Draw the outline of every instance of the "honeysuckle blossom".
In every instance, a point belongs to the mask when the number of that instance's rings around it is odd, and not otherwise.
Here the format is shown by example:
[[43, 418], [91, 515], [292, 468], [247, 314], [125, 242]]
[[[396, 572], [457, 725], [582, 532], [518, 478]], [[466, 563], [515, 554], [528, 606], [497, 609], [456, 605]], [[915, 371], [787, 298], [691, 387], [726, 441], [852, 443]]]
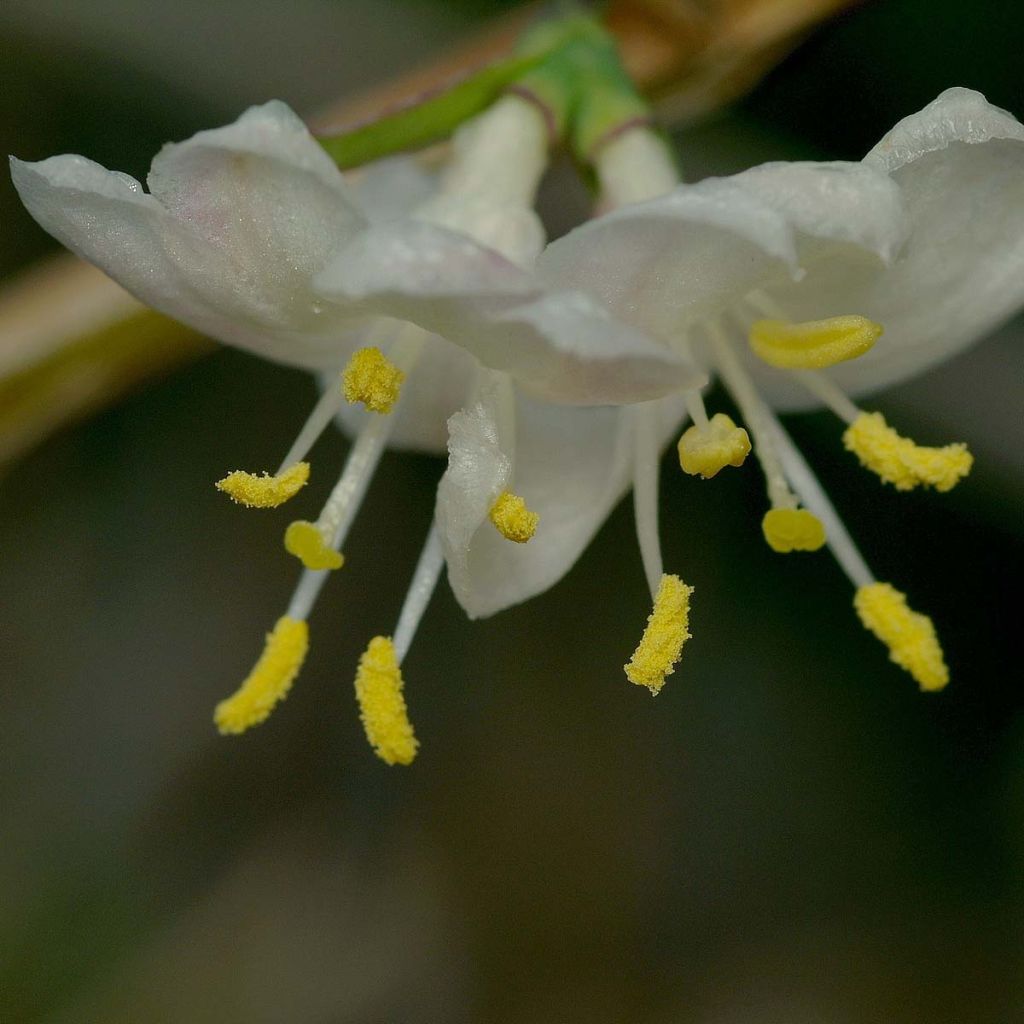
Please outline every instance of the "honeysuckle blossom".
[[655, 605], [627, 678], [658, 693], [688, 637], [690, 586], [663, 570], [657, 527], [657, 464], [666, 443], [690, 416], [694, 424], [678, 440], [683, 470], [708, 479], [752, 450], [749, 434], [724, 414], [707, 416], [701, 396], [711, 372], [720, 374], [739, 408], [766, 476], [770, 508], [762, 524], [776, 551], [815, 550], [827, 541], [856, 587], [855, 605], [862, 620], [925, 689], [940, 689], [948, 677], [931, 621], [908, 608], [902, 593], [876, 580], [769, 406], [823, 400], [850, 424], [843, 441], [867, 466], [900, 489], [926, 484], [946, 491], [970, 466], [963, 446], [925, 450], [890, 429], [878, 414], [862, 413], [847, 395], [895, 382], [973, 341], [1024, 300], [1024, 128], [976, 94], [954, 89], [900, 124], [861, 162], [770, 164], [724, 179], [681, 185], [661, 143], [642, 126], [605, 141], [594, 158], [608, 213], [544, 248], [543, 230], [531, 207], [545, 165], [549, 126], [537, 106], [509, 96], [457, 132], [448, 165], [438, 176], [422, 173], [408, 160], [388, 161], [347, 182], [295, 115], [279, 102], [250, 109], [233, 126], [202, 133], [157, 155], [148, 178], [148, 192], [135, 180], [72, 155], [11, 168], [24, 203], [47, 231], [105, 270], [144, 302], [218, 339], [319, 374], [324, 392], [274, 475], [237, 472], [218, 482], [237, 502], [272, 508], [298, 493], [310, 473], [304, 457], [333, 418], [355, 437], [342, 475], [316, 520], [292, 522], [283, 543], [306, 567], [286, 613], [270, 633], [261, 659], [214, 715], [222, 733], [260, 723], [288, 692], [310, 644], [307, 620], [341, 550], [385, 446], [449, 452], [437, 510], [392, 637], [374, 637], [360, 663], [355, 684], [366, 735], [384, 762], [409, 764], [418, 747], [406, 710], [400, 666], [445, 565], [455, 594], [470, 616], [489, 615], [548, 588], [573, 564], [609, 512], [632, 484], [639, 546]]
[[[550, 298], [529, 280], [525, 269], [541, 250], [545, 236], [531, 205], [549, 144], [547, 121], [534, 105], [511, 96], [457, 133], [449, 166], [441, 176], [424, 176], [405, 160], [371, 168], [349, 185], [290, 110], [278, 102], [250, 109], [234, 124], [164, 148], [154, 161], [146, 192], [138, 182], [73, 155], [31, 164], [12, 161], [14, 182], [35, 219], [76, 252], [98, 264], [144, 302], [228, 343], [323, 374], [328, 387], [274, 476], [234, 472], [217, 485], [243, 504], [270, 508], [296, 495], [309, 477], [305, 454], [336, 413], [357, 438], [341, 477], [316, 521], [291, 523], [284, 546], [307, 567], [289, 609], [271, 633], [263, 656], [237, 694], [217, 709], [220, 730], [236, 733], [262, 720], [289, 689], [308, 648], [307, 619], [328, 572], [344, 562], [340, 550], [385, 445], [443, 449], [446, 418], [491, 379], [521, 402], [512, 378], [539, 395], [582, 401], [620, 401], [657, 395], [674, 386], [701, 384], [701, 373], [636, 330], [613, 320], [598, 302], [580, 293]], [[371, 310], [312, 291], [311, 279], [336, 248], [350, 246], [371, 225], [398, 223], [411, 251], [421, 230], [437, 230], [472, 254], [458, 270], [464, 282], [461, 316], [479, 327], [462, 350], [406, 321], [402, 300]], [[371, 645], [374, 670], [361, 669], [358, 691], [370, 738], [385, 761], [408, 761], [416, 749], [407, 740], [380, 739], [401, 704], [398, 667], [442, 568], [437, 531], [429, 536], [393, 641]], [[579, 449], [592, 438], [592, 428], [535, 399], [545, 418], [536, 422], [534, 456]], [[492, 496], [489, 510], [496, 535], [509, 547], [530, 540], [537, 518], [520, 497], [505, 489]], [[422, 262], [405, 260], [406, 292], [413, 295], [439, 271], [450, 277], [454, 263], [440, 267], [428, 252]], [[484, 303], [495, 274], [503, 282], [501, 300]], [[528, 484], [530, 453], [526, 444], [516, 464]], [[522, 287], [509, 290], [508, 275], [518, 269]], [[552, 516], [552, 540], [558, 537], [558, 516]], [[535, 590], [557, 579], [548, 572]], [[483, 371], [467, 352], [492, 369]], [[395, 736], [408, 736], [400, 722]]]
[[[901, 594], [876, 581], [811, 473], [770, 410], [823, 402], [848, 423], [843, 443], [870, 469], [902, 491], [923, 485], [946, 491], [968, 472], [972, 459], [963, 444], [928, 449], [896, 434], [878, 413], [865, 413], [847, 397], [896, 383], [975, 342], [1024, 303], [1024, 127], [969, 89], [951, 89], [889, 132], [862, 162], [767, 164], [727, 178], [680, 186], [655, 137], [641, 127], [608, 144], [595, 161], [611, 211], [548, 245], [532, 269], [533, 287], [547, 294], [550, 306], [581, 292], [599, 298], [612, 315], [721, 376], [741, 410], [765, 473], [771, 506], [762, 527], [776, 551], [815, 550], [827, 541], [855, 585], [857, 613], [923, 688], [940, 689], [949, 678], [930, 621], [908, 609]], [[487, 525], [489, 503], [530, 441], [535, 409], [509, 421], [510, 399], [492, 390], [451, 422], [450, 465], [439, 491], [438, 521], [455, 593], [471, 615], [487, 615], [533, 594], [563, 574], [593, 531], [634, 477], [639, 539], [653, 596], [663, 576], [657, 542], [655, 457], [680, 422], [684, 400], [694, 421], [678, 446], [683, 469], [709, 478], [750, 451], [749, 436], [722, 413], [709, 419], [696, 389], [627, 409], [588, 412], [577, 422], [593, 424], [592, 439], [606, 454], [600, 487], [583, 487], [580, 506], [556, 483], [555, 507], [565, 508], [565, 531], [546, 549], [536, 541], [523, 553], [503, 549]], [[399, 230], [393, 225], [373, 229], [336, 254], [314, 282], [318, 291], [373, 307], [393, 301], [406, 272], [394, 259]], [[466, 314], [462, 281], [436, 276], [402, 301], [405, 315], [455, 338], [477, 326]], [[523, 291], [521, 270], [508, 267], [480, 289], [478, 313]], [[427, 227], [416, 241], [443, 266], [457, 266], [468, 254], [441, 231]], [[551, 482], [587, 474], [586, 445], [561, 464], [556, 452], [543, 463]], [[405, 264], [416, 263], [418, 253], [405, 251]]]

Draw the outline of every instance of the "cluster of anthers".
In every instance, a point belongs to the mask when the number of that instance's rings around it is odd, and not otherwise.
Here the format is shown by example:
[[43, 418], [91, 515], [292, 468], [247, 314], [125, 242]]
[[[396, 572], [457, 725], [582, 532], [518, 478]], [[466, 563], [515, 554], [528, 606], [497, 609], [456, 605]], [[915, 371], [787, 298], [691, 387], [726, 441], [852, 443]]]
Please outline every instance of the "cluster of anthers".
[[[585, 36], [606, 63], [585, 56], [587, 103], [577, 102], [570, 49], [516, 81], [512, 90], [459, 129], [440, 173], [402, 157], [347, 180], [297, 117], [280, 103], [251, 109], [234, 124], [164, 149], [154, 161], [148, 187], [75, 156], [13, 166], [14, 183], [41, 225], [151, 305], [225, 341], [317, 373], [323, 392], [275, 474], [232, 471], [216, 487], [244, 506], [273, 509], [299, 494], [311, 475], [307, 455], [335, 420], [354, 438], [341, 474], [315, 521], [295, 520], [284, 530], [283, 547], [304, 566], [296, 591], [249, 676], [214, 712], [219, 731], [236, 735], [263, 721], [290, 690], [309, 649], [308, 621], [324, 583], [344, 565], [343, 546], [387, 446], [448, 453], [432, 524], [392, 635], [373, 637], [358, 664], [354, 686], [367, 737], [381, 760], [408, 765], [419, 747], [406, 708], [401, 667], [443, 569], [469, 617], [486, 616], [542, 592], [565, 574], [624, 492], [633, 491], [638, 544], [654, 608], [625, 672], [629, 681], [659, 694], [689, 638], [692, 587], [663, 567], [658, 528], [658, 475], [663, 447], [675, 439], [681, 470], [706, 481], [756, 455], [768, 486], [763, 537], [777, 553], [831, 550], [853, 585], [856, 614], [923, 690], [941, 690], [950, 678], [932, 622], [872, 572], [774, 410], [824, 404], [844, 422], [843, 444], [862, 465], [901, 492], [924, 486], [947, 492], [970, 471], [972, 458], [963, 444], [923, 448], [853, 402], [854, 396], [906, 377], [967, 346], [1024, 303], [1024, 127], [968, 90], [950, 90], [890, 131], [862, 162], [767, 164], [727, 178], [685, 184], [604, 41]], [[594, 168], [602, 214], [547, 246], [533, 204], [550, 145], [561, 136]], [[729, 391], [745, 426], [705, 409], [702, 393], [714, 373]]]

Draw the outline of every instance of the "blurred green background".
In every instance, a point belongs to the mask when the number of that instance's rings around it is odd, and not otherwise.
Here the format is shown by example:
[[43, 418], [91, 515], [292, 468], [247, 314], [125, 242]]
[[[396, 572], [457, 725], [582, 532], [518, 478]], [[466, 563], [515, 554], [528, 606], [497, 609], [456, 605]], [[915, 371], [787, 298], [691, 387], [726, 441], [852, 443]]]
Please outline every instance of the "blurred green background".
[[[621, 671], [649, 610], [627, 502], [571, 574], [547, 595], [483, 623], [468, 624], [442, 585], [404, 669], [422, 753], [411, 770], [385, 768], [367, 750], [350, 693], [354, 664], [368, 637], [391, 628], [427, 526], [440, 463], [424, 457], [387, 457], [348, 545], [349, 564], [327, 589], [312, 624], [313, 651], [294, 693], [265, 726], [240, 739], [218, 739], [209, 712], [247, 670], [292, 589], [296, 570], [280, 546], [281, 518], [233, 508], [210, 485], [229, 467], [266, 465], [287, 447], [314, 394], [307, 378], [225, 349], [49, 441], [0, 480], [2, 735], [0, 882], [0, 1020], [14, 1024], [232, 1024], [644, 1022], [655, 1024], [1009, 1024], [1022, 1019], [1024, 754], [1019, 631], [1012, 608], [1021, 573], [1023, 319], [975, 349], [874, 404], [922, 442], [969, 441], [978, 459], [973, 475], [951, 495], [897, 495], [851, 465], [829, 415], [792, 416], [788, 422], [877, 571], [936, 619], [954, 677], [946, 693], [923, 697], [855, 621], [846, 580], [827, 557], [779, 559], [758, 537], [763, 485], [754, 469], [701, 486], [663, 465], [663, 531], [667, 564], [697, 586], [692, 640], [681, 668], [657, 702], [625, 684]], [[277, 95], [303, 110], [401, 72], [498, 10], [498, 4], [293, 0], [290, 4], [8, 0], [0, 8], [0, 141], [27, 160], [73, 150], [141, 177], [160, 143], [234, 118], [243, 106]], [[859, 156], [894, 122], [952, 84], [968, 85], [1024, 116], [1024, 14], [1019, 4], [941, 0], [877, 0], [821, 29], [735, 109], [676, 137], [690, 178], [781, 156]], [[10, 272], [53, 246], [18, 207], [8, 182], [0, 183], [0, 272]], [[562, 172], [545, 188], [544, 205], [555, 232], [586, 211], [587, 196]], [[303, 504], [315, 509], [347, 447], [329, 435], [315, 451], [317, 473]]]

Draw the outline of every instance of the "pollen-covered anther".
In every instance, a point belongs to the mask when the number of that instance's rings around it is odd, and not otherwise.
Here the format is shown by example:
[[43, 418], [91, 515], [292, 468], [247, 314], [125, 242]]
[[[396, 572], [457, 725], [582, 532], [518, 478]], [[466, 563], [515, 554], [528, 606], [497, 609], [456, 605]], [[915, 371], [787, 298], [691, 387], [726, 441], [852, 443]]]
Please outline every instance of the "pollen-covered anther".
[[949, 674], [933, 623], [930, 618], [909, 608], [904, 595], [889, 584], [876, 582], [858, 588], [854, 600], [855, 609], [863, 625], [889, 648], [891, 660], [908, 672], [925, 692], [942, 690], [949, 682]]
[[624, 666], [626, 675], [630, 682], [647, 687], [656, 696], [679, 661], [684, 643], [691, 635], [688, 629], [690, 598], [694, 590], [682, 582], [679, 576], [664, 574], [661, 579], [650, 616], [640, 642], [628, 663]]
[[373, 639], [360, 659], [355, 680], [355, 690], [367, 739], [379, 758], [389, 765], [399, 764], [408, 765], [415, 758], [419, 745], [410, 722], [403, 694], [403, 681], [392, 639], [378, 635]]
[[920, 446], [910, 439], [903, 437], [887, 424], [881, 413], [863, 413], [857, 417], [843, 434], [844, 446], [856, 455], [863, 466], [875, 473], [883, 480], [894, 485], [897, 490], [908, 491], [920, 486], [930, 486], [941, 492], [948, 491], [970, 472], [974, 459], [964, 443], [953, 443], [940, 448]]
[[365, 347], [356, 351], [349, 361], [343, 373], [342, 388], [345, 399], [351, 403], [362, 403], [369, 411], [381, 414], [389, 414], [398, 398], [405, 376], [404, 372], [387, 359], [377, 347]]
[[498, 531], [507, 539], [517, 543], [525, 543], [531, 539], [536, 531], [540, 518], [539, 514], [529, 510], [523, 498], [506, 490], [496, 500], [489, 513], [489, 518]]
[[308, 650], [308, 624], [304, 621], [284, 616], [277, 621], [274, 628], [267, 636], [263, 653], [247, 677], [235, 693], [218, 704], [214, 712], [214, 721], [221, 735], [239, 734], [264, 721], [276, 705], [285, 698], [302, 665]]
[[236, 503], [255, 508], [275, 508], [290, 499], [307, 483], [310, 473], [309, 462], [299, 462], [275, 475], [264, 473], [259, 475], [241, 471], [235, 471], [215, 483], [216, 487], [230, 496]]
[[285, 531], [284, 540], [285, 549], [300, 560], [306, 569], [315, 570], [340, 569], [344, 562], [344, 557], [340, 552], [330, 547], [324, 537], [322, 530], [314, 523], [299, 520], [290, 524]]
[[844, 315], [823, 320], [794, 323], [778, 320], [761, 320], [750, 325], [749, 342], [752, 350], [760, 359], [772, 366], [782, 369], [820, 369], [859, 357], [868, 351], [883, 333], [882, 326], [858, 315]]
[[766, 513], [762, 522], [762, 528], [765, 539], [773, 550], [780, 553], [789, 553], [793, 551], [816, 551], [826, 543], [826, 531], [820, 519], [807, 509], [799, 508], [773, 508]]
[[710, 479], [727, 466], [740, 467], [752, 449], [747, 430], [737, 426], [729, 416], [723, 413], [716, 413], [708, 422], [706, 427], [693, 425], [684, 432], [678, 441], [677, 449], [681, 467], [685, 473]]

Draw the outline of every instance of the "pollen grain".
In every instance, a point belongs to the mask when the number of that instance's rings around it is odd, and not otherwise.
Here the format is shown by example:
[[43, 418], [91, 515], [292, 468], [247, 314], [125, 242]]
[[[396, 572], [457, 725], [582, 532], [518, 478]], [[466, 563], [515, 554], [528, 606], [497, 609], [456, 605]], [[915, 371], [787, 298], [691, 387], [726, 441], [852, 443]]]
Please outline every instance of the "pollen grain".
[[883, 333], [882, 326], [858, 315], [845, 315], [822, 320], [794, 323], [778, 320], [760, 320], [750, 325], [749, 342], [752, 350], [761, 360], [774, 367], [782, 369], [820, 369], [859, 357], [869, 350]]
[[359, 661], [355, 682], [355, 687], [361, 718], [367, 738], [379, 758], [389, 765], [399, 764], [408, 765], [415, 758], [419, 745], [410, 722], [403, 694], [403, 681], [392, 639], [379, 636], [373, 638]]
[[365, 347], [356, 351], [349, 361], [343, 373], [342, 388], [345, 399], [351, 403], [362, 403], [369, 411], [380, 414], [389, 414], [399, 396], [405, 374], [396, 366], [376, 347]]
[[216, 488], [228, 494], [236, 503], [255, 508], [276, 508], [295, 495], [307, 483], [310, 473], [309, 462], [299, 462], [275, 475], [265, 473], [259, 475], [241, 471], [234, 471], [215, 483]]
[[762, 528], [765, 539], [773, 550], [780, 553], [789, 553], [795, 551], [816, 551], [826, 543], [826, 532], [821, 520], [806, 508], [773, 508], [766, 513], [762, 521]]
[[249, 674], [235, 693], [218, 704], [214, 712], [214, 721], [221, 735], [239, 734], [264, 721], [276, 705], [286, 697], [302, 665], [308, 651], [308, 624], [304, 621], [284, 616], [278, 620], [273, 629], [267, 636], [264, 651]]
[[947, 492], [969, 473], [974, 459], [964, 443], [954, 443], [938, 448], [917, 445], [913, 440], [903, 437], [887, 424], [881, 412], [865, 413], [859, 415], [844, 432], [843, 439], [845, 447], [856, 455], [862, 465], [901, 491], [908, 491], [920, 486], [930, 486], [941, 492]]
[[949, 674], [934, 626], [930, 618], [909, 608], [904, 595], [887, 583], [876, 582], [857, 588], [854, 599], [855, 609], [863, 625], [889, 648], [891, 660], [909, 673], [917, 682], [923, 691], [937, 691], [943, 689], [949, 681]]
[[517, 543], [526, 543], [534, 536], [540, 519], [540, 515], [529, 510], [523, 498], [506, 490], [496, 500], [489, 513], [489, 518], [498, 531], [507, 539]]
[[625, 673], [630, 682], [647, 687], [653, 695], [657, 695], [679, 661], [684, 643], [691, 635], [688, 629], [689, 619], [689, 604], [693, 589], [682, 582], [679, 576], [664, 574], [655, 597], [653, 609], [639, 644], [625, 667]]
[[727, 466], [740, 467], [752, 449], [747, 430], [737, 426], [729, 416], [723, 413], [715, 413], [704, 428], [694, 425], [687, 429], [678, 440], [677, 449], [681, 467], [685, 473], [710, 479]]
[[343, 555], [326, 543], [322, 532], [315, 523], [299, 520], [290, 524], [285, 531], [284, 540], [285, 549], [300, 560], [305, 568], [312, 570], [333, 570], [340, 569], [345, 561]]

